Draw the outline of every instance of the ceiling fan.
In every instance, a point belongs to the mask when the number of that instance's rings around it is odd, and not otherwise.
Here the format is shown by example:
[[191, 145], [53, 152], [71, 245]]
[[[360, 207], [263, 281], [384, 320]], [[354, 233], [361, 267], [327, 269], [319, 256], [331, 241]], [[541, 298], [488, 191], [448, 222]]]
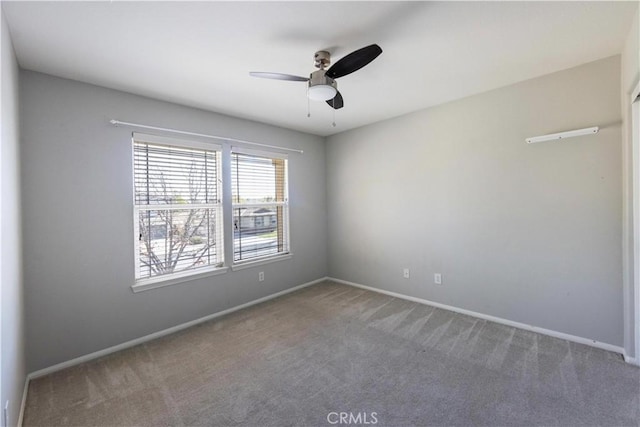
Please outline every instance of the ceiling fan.
[[269, 72], [250, 72], [249, 74], [254, 77], [291, 81], [301, 81], [308, 82], [308, 90], [307, 94], [309, 99], [324, 101], [330, 106], [335, 109], [340, 109], [345, 105], [341, 94], [337, 89], [336, 79], [352, 73], [367, 65], [382, 53], [382, 49], [375, 43], [352, 52], [339, 60], [329, 68], [325, 70], [326, 67], [330, 65], [330, 53], [326, 51], [319, 51], [314, 54], [315, 66], [319, 70], [312, 72], [308, 78], [304, 77], [286, 74]]

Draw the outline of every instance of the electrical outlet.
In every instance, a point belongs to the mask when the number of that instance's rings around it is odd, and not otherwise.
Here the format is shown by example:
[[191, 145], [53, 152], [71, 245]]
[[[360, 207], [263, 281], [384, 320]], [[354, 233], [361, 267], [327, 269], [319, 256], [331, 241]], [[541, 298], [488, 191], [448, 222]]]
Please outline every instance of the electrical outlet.
[[9, 405], [10, 401], [8, 399], [5, 404], [3, 413], [4, 417], [4, 424], [5, 426], [9, 427]]
[[403, 271], [403, 277], [407, 279], [410, 278], [410, 272], [409, 268], [405, 268]]
[[258, 276], [258, 280], [261, 282], [264, 281], [264, 272], [259, 272]]
[[440, 285], [442, 284], [442, 275], [439, 273], [435, 273], [434, 276], [434, 283]]

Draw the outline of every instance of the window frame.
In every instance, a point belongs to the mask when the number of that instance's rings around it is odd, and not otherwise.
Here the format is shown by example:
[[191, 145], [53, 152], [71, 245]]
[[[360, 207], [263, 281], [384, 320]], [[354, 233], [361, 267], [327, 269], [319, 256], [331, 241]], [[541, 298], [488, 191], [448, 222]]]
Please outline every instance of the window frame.
[[134, 282], [131, 287], [134, 292], [138, 292], [176, 284], [226, 272], [229, 268], [226, 264], [226, 242], [224, 238], [224, 207], [225, 197], [222, 183], [217, 184], [219, 187], [217, 191], [219, 197], [217, 203], [189, 204], [180, 207], [181, 210], [202, 209], [215, 209], [220, 218], [216, 223], [216, 236], [222, 240], [222, 244], [218, 254], [221, 259], [219, 263], [162, 275], [140, 278], [140, 243], [139, 239], [140, 231], [139, 216], [141, 211], [148, 210], [171, 210], [178, 209], [178, 206], [171, 204], [140, 204], [136, 203], [135, 160], [135, 147], [137, 143], [161, 145], [171, 147], [198, 150], [203, 150], [216, 153], [216, 174], [223, 179], [223, 145], [215, 143], [181, 139], [177, 138], [133, 132], [131, 140], [132, 182], [133, 221], [134, 259]]

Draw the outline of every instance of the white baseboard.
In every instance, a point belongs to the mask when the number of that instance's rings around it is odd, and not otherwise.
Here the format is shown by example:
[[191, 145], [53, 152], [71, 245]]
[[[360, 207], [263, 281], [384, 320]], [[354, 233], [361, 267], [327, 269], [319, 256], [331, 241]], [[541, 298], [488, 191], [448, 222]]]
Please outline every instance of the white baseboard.
[[55, 372], [122, 350], [168, 335], [196, 325], [234, 312], [284, 295], [326, 280], [328, 279], [324, 277], [264, 297], [194, 320], [160, 331], [138, 338], [110, 347], [82, 356], [55, 365], [30, 373], [27, 377], [27, 381]]
[[24, 415], [26, 404], [27, 395], [30, 379], [28, 375], [25, 379], [25, 382], [23, 392], [20, 409], [19, 415], [17, 423], [17, 427], [22, 427], [23, 423]]
[[626, 354], [626, 351], [623, 350], [622, 355], [626, 363], [637, 366], [640, 366], [640, 359], [639, 359], [636, 357], [631, 357]]
[[530, 331], [573, 342], [583, 344], [624, 355], [624, 351], [622, 347], [617, 346], [605, 343], [556, 331], [525, 324], [497, 317], [476, 312], [427, 300], [377, 288], [372, 287], [331, 277], [326, 279], [339, 283], [364, 289], [398, 298], [415, 302], [447, 310], [489, 321], [525, 330]]

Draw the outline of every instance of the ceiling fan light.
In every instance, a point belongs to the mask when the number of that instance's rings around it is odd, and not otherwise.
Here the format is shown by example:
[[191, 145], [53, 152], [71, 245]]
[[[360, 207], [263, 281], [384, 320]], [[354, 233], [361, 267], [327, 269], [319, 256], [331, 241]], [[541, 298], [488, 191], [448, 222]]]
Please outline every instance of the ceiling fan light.
[[310, 86], [308, 90], [308, 98], [312, 100], [319, 101], [326, 101], [332, 99], [336, 96], [337, 90], [332, 86], [324, 84], [320, 84], [318, 85]]

